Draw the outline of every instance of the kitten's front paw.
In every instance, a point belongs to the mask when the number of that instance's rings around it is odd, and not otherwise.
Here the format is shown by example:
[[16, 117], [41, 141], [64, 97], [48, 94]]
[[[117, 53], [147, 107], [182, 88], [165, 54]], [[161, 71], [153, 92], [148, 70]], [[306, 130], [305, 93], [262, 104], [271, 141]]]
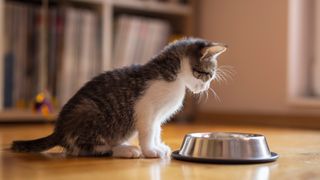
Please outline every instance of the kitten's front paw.
[[148, 148], [142, 149], [142, 153], [145, 158], [161, 158], [165, 157], [166, 154], [165, 151], [164, 151], [159, 148], [154, 147], [152, 148]]
[[158, 146], [158, 148], [162, 150], [165, 154], [165, 156], [169, 156], [171, 153], [171, 148], [165, 144], [164, 143], [160, 143]]

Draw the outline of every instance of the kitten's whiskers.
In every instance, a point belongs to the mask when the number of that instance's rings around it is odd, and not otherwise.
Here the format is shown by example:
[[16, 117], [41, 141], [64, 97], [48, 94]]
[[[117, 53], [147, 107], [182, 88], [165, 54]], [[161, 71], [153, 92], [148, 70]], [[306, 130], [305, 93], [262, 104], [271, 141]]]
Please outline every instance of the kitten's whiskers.
[[199, 94], [197, 97], [198, 98], [197, 103], [200, 104], [202, 99], [202, 92], [200, 93]]
[[206, 96], [205, 100], [205, 104], [207, 102], [209, 94], [208, 96], [208, 91], [209, 90], [205, 91]]
[[218, 83], [225, 82], [226, 80], [226, 79], [222, 73], [221, 73], [219, 69], [217, 69], [216, 74], [216, 79]]
[[219, 84], [221, 82], [226, 82], [230, 79], [233, 80], [233, 75], [237, 72], [235, 72], [233, 67], [232, 66], [228, 66], [224, 65], [225, 66], [220, 66], [216, 68], [216, 78], [215, 78]]
[[215, 91], [210, 87], [209, 89], [213, 94], [216, 100], [220, 103], [221, 103], [221, 100]]

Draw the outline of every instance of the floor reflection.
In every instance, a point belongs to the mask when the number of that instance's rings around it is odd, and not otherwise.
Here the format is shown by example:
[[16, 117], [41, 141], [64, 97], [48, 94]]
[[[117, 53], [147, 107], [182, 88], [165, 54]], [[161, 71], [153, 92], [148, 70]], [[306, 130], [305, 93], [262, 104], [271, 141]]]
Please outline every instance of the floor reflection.
[[251, 179], [264, 180], [268, 180], [270, 177], [270, 167], [268, 166], [259, 166], [261, 167], [257, 167], [251, 170], [251, 172], [250, 172], [251, 174], [248, 174], [248, 177]]
[[[187, 162], [167, 159], [159, 159], [149, 164], [149, 179], [154, 180], [168, 179], [169, 178], [190, 180], [197, 179], [211, 179], [213, 176], [217, 179], [224, 179], [228, 177], [232, 179], [240, 179], [263, 180], [267, 180], [271, 178], [271, 174], [278, 166], [277, 162], [272, 163], [258, 164], [238, 164], [234, 165], [222, 164], [208, 164]], [[168, 174], [173, 175], [173, 176], [168, 177]]]
[[187, 163], [181, 166], [181, 172], [183, 176], [183, 179], [188, 180], [194, 179], [194, 177], [203, 177], [207, 174], [209, 170], [212, 174], [211, 175], [216, 177], [217, 174], [220, 178], [230, 177], [234, 177], [236, 179], [243, 179], [262, 180], [266, 180], [270, 179], [271, 172], [279, 165], [276, 163], [249, 165], [226, 165], [218, 164], [220, 165], [214, 164], [203, 164], [201, 165], [205, 167], [203, 168], [199, 168], [199, 163], [197, 164], [191, 163]]
[[3, 154], [2, 150], [4, 147], [2, 145], [2, 137], [0, 133], [0, 179], [2, 177], [3, 180], [3, 159], [2, 156], [3, 158], [2, 152]]
[[171, 160], [169, 159], [171, 158], [166, 158], [164, 159], [160, 159], [157, 161], [151, 164], [149, 168], [149, 172], [150, 178], [148, 179], [155, 180], [159, 180], [164, 179], [166, 178], [162, 177], [163, 172], [167, 165], [169, 165]]
[[195, 163], [166, 159], [115, 159], [111, 157], [96, 157], [98, 158], [89, 157], [85, 158], [69, 157], [63, 153], [19, 154], [8, 151], [0, 151], [0, 179], [8, 179], [8, 177], [19, 177], [22, 175], [27, 175], [35, 179], [51, 175], [58, 174], [62, 176], [75, 173], [76, 170], [83, 169], [77, 172], [77, 175], [96, 172], [97, 175], [106, 174], [111, 174], [108, 170], [112, 167], [113, 175], [117, 177], [129, 177], [133, 179], [149, 179], [153, 180], [170, 179], [183, 179], [187, 180], [200, 179], [226, 179], [248, 179], [267, 180], [271, 178], [272, 173], [278, 166], [278, 162], [262, 164], [238, 165], [211, 164]]

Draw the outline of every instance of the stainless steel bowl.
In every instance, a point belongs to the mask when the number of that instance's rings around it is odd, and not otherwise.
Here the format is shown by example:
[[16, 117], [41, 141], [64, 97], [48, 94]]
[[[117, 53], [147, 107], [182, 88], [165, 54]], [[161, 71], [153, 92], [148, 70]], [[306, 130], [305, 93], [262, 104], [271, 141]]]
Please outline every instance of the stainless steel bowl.
[[228, 132], [211, 132], [209, 133], [192, 133], [186, 135], [179, 151], [173, 152], [172, 156], [177, 159], [186, 160], [222, 162], [246, 163], [255, 162], [268, 162], [276, 160], [279, 156], [277, 154], [270, 151], [265, 137], [263, 135], [255, 134], [238, 133]]

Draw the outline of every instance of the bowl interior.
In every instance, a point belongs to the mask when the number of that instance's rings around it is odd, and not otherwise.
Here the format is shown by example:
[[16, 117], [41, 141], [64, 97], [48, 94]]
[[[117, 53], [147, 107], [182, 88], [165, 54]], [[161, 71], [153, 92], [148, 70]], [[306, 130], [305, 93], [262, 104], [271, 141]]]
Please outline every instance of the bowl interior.
[[240, 133], [232, 132], [216, 132], [212, 133], [206, 132], [208, 133], [195, 133], [187, 134], [187, 136], [190, 136], [196, 138], [201, 138], [218, 139], [236, 139], [234, 138], [242, 139], [258, 137], [263, 137], [263, 135], [257, 134]]

